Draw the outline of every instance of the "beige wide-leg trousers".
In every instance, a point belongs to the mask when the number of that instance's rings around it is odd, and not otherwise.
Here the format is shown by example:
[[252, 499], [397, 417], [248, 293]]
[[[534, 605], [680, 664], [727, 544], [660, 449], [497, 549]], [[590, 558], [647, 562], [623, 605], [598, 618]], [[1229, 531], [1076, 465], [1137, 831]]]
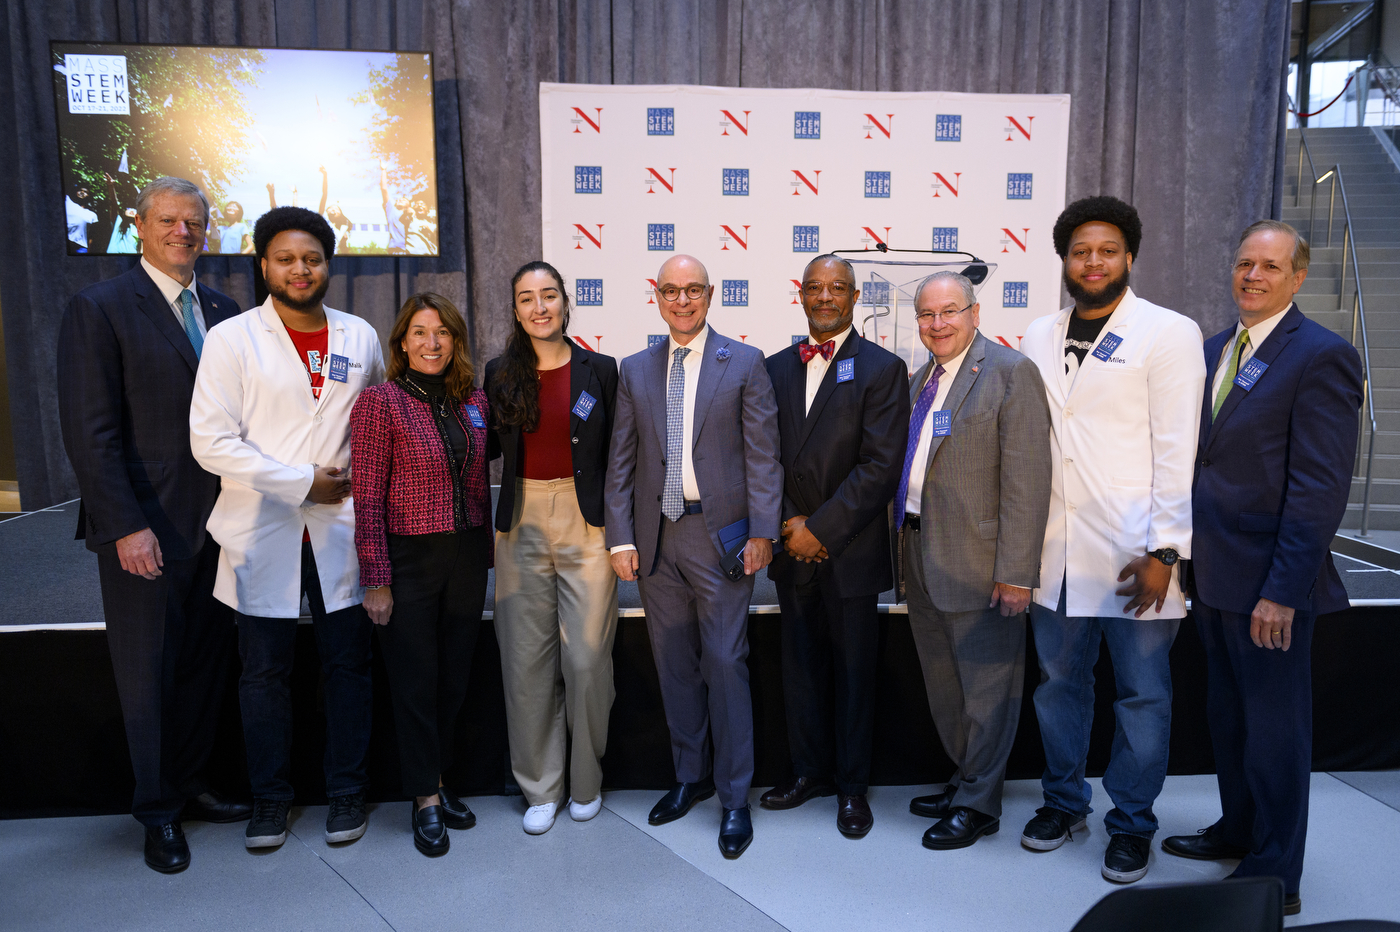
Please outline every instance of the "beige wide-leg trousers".
[[517, 479], [516, 503], [519, 517], [509, 533], [496, 532], [494, 628], [501, 651], [512, 772], [530, 806], [563, 801], [567, 739], [571, 731], [574, 743], [568, 760], [571, 798], [584, 803], [599, 796], [610, 709], [614, 698], [612, 651], [618, 616], [617, 582], [605, 543], [603, 528], [589, 526], [579, 511], [573, 478], [553, 480]]

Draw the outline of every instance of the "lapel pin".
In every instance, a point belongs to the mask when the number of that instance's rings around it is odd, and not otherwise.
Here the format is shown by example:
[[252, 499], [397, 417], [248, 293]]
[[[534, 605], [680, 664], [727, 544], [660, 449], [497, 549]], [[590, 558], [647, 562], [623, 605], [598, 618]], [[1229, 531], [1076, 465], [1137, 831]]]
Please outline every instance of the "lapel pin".
[[730, 358], [731, 354], [730, 350], [726, 347], [720, 347], [716, 352], [715, 356], [718, 361], [724, 361]]

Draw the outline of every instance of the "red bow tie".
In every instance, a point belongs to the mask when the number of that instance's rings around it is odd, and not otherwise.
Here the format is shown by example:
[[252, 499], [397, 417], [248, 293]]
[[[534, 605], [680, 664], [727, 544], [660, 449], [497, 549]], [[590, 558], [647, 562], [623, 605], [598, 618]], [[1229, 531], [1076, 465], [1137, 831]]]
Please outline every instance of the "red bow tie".
[[802, 363], [806, 364], [816, 355], [820, 353], [825, 361], [830, 361], [835, 349], [835, 340], [829, 340], [820, 344], [803, 343], [798, 345], [799, 353]]

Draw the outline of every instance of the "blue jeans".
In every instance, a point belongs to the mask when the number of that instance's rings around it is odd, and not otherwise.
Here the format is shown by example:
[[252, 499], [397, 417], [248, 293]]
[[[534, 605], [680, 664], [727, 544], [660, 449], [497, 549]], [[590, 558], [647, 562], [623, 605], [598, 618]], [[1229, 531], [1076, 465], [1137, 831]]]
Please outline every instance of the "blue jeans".
[[1101, 782], [1115, 806], [1104, 819], [1108, 834], [1126, 833], [1151, 838], [1159, 826], [1151, 807], [1164, 783], [1168, 759], [1172, 695], [1169, 653], [1181, 620], [1140, 620], [1130, 617], [1067, 617], [1065, 589], [1062, 585], [1060, 603], [1054, 612], [1032, 602], [1031, 618], [1042, 681], [1033, 695], [1047, 762], [1042, 779], [1045, 805], [1081, 818], [1092, 812], [1085, 772], [1094, 707], [1094, 674], [1101, 637], [1107, 640], [1116, 680], [1115, 729], [1110, 761]]

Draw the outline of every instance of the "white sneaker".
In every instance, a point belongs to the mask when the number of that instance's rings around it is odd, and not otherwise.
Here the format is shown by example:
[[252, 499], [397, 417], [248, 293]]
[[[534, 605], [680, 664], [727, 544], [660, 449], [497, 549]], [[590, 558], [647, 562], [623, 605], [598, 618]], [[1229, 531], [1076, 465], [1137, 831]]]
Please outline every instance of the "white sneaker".
[[569, 815], [575, 822], [582, 822], [590, 820], [597, 816], [601, 809], [601, 793], [591, 801], [583, 803], [571, 799], [569, 803]]
[[554, 802], [529, 807], [524, 815], [523, 822], [524, 831], [529, 834], [536, 835], [545, 833], [553, 826], [559, 804]]

